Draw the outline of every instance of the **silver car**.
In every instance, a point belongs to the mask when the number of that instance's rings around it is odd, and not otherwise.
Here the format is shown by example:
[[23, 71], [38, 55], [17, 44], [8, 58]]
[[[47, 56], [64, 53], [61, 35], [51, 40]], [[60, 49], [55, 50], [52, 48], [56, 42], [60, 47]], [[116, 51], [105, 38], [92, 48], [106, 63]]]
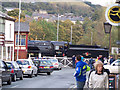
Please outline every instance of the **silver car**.
[[37, 76], [38, 74], [38, 69], [37, 68], [32, 61], [33, 60], [27, 59], [19, 59], [16, 61], [22, 70], [24, 75], [28, 75], [28, 77], [32, 78], [33, 75]]
[[58, 62], [58, 59], [49, 59], [48, 58], [49, 62], [50, 60], [53, 65], [54, 69], [56, 69], [61, 70], [62, 68], [62, 63]]

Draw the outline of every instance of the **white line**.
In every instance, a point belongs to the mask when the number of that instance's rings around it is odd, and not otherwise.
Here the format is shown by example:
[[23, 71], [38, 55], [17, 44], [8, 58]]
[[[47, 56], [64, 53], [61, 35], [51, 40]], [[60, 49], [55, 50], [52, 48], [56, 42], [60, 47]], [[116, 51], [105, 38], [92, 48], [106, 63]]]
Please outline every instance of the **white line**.
[[16, 86], [12, 86], [11, 88], [15, 88], [19, 86], [20, 85], [14, 85]]

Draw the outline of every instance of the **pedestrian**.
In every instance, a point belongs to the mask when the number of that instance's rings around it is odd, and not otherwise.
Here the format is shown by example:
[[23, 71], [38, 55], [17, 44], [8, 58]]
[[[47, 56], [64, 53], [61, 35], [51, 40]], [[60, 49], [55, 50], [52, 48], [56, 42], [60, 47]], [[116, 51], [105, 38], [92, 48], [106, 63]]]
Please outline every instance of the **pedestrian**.
[[73, 64], [73, 68], [75, 68], [75, 55], [72, 56]]
[[77, 55], [76, 58], [77, 61], [75, 71], [76, 71], [74, 75], [75, 78], [76, 76], [77, 88], [79, 90], [83, 90], [85, 84], [86, 78], [86, 72], [90, 70], [90, 68], [86, 63], [81, 60], [81, 56], [79, 55]]
[[81, 54], [81, 61], [84, 61], [84, 58]]
[[89, 88], [94, 89], [92, 90], [99, 88], [99, 89], [102, 88], [100, 89], [104, 90], [108, 88], [108, 75], [106, 71], [104, 71], [103, 67], [103, 63], [102, 62], [98, 60], [94, 65], [95, 67], [95, 71], [92, 71], [89, 78]]
[[89, 65], [89, 61], [87, 60], [84, 61], [87, 63], [88, 67]]
[[102, 55], [99, 55], [98, 60], [102, 61], [103, 64], [104, 62], [104, 60]]
[[110, 59], [110, 64], [112, 64], [115, 60], [111, 54]]
[[92, 70], [94, 62], [94, 61], [92, 57], [91, 57], [89, 61], [89, 65]]

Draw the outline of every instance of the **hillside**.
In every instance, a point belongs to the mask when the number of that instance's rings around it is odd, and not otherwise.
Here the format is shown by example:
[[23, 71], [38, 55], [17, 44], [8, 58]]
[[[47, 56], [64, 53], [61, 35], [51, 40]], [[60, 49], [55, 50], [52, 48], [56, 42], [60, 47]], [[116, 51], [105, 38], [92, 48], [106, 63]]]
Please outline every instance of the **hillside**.
[[[88, 3], [84, 2], [65, 2], [67, 3], [63, 2], [65, 3], [61, 2], [56, 3], [54, 2], [49, 3], [43, 2], [37, 2], [35, 3], [22, 3], [22, 9], [25, 13], [26, 14], [30, 16], [31, 16], [34, 11], [45, 10], [49, 13], [47, 14], [55, 14], [60, 13], [58, 14], [72, 13], [76, 16], [91, 17], [94, 12], [98, 6], [94, 5], [93, 5], [89, 2], [90, 3], [86, 2]], [[3, 7], [13, 7], [18, 8], [18, 3], [16, 2], [4, 2], [2, 3]]]

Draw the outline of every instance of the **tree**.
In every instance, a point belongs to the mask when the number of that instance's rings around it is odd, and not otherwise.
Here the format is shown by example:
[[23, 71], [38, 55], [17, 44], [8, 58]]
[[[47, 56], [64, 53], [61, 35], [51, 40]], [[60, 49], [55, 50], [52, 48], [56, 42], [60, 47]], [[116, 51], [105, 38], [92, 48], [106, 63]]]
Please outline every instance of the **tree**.
[[[11, 11], [10, 12], [9, 10], [7, 14], [12, 17], [16, 19], [16, 22], [18, 22], [19, 16], [19, 9], [15, 9]], [[22, 13], [21, 13], [20, 17], [21, 21], [20, 19], [21, 22], [25, 22], [25, 15]]]
[[54, 23], [45, 21], [46, 20], [40, 20], [38, 21], [34, 21], [30, 22], [30, 30], [29, 39], [32, 40], [46, 40], [49, 41], [47, 40], [52, 41], [52, 40], [55, 41], [56, 39], [56, 27]]

